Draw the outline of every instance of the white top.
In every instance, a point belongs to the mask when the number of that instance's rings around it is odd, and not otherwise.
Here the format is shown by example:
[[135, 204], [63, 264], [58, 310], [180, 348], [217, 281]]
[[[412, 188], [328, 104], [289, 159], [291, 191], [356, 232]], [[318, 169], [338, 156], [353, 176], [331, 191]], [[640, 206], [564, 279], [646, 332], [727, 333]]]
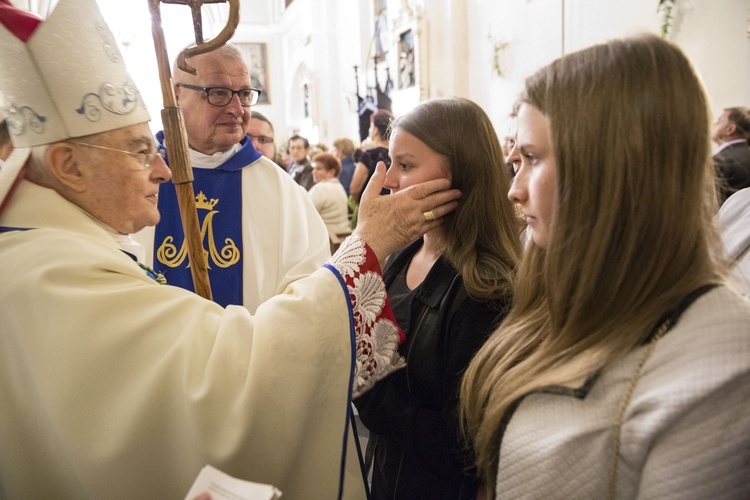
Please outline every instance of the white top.
[[310, 189], [309, 194], [316, 209], [326, 225], [331, 240], [335, 243], [340, 243], [343, 239], [336, 236], [338, 234], [350, 232], [351, 228], [348, 216], [348, 198], [345, 191], [338, 178], [333, 178], [318, 182]]
[[717, 221], [727, 255], [731, 262], [734, 277], [745, 294], [750, 295], [750, 188], [746, 188], [736, 192], [725, 201], [718, 214]]
[[615, 457], [615, 422], [638, 363], [643, 357], [646, 346], [637, 349], [605, 369], [584, 399], [562, 394], [534, 393], [524, 399], [511, 419], [502, 440], [496, 490], [498, 499], [605, 499], [609, 497], [611, 480], [617, 467], [616, 499], [748, 499], [750, 493], [750, 302], [727, 287], [719, 287], [698, 298], [666, 335], [658, 341], [646, 363], [624, 415], [619, 456]]

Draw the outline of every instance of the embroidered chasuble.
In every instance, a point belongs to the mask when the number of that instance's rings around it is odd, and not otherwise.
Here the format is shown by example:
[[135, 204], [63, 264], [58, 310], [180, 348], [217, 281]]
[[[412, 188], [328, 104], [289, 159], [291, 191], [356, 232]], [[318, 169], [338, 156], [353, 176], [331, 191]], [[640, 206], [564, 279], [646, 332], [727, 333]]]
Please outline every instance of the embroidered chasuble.
[[[241, 142], [241, 149], [226, 161], [214, 169], [193, 168], [194, 180], [193, 185], [203, 248], [208, 260], [209, 277], [214, 301], [223, 306], [243, 304], [242, 192], [241, 185], [242, 170], [260, 158], [261, 154], [255, 150], [250, 140], [246, 136]], [[161, 185], [159, 195], [160, 222], [156, 227], [154, 246], [153, 265], [155, 272], [163, 274], [169, 284], [194, 291], [180, 215], [175, 186], [170, 182]], [[163, 145], [163, 132], [159, 132], [156, 138]]]
[[351, 393], [358, 395], [404, 364], [396, 349], [403, 335], [393, 317], [376, 257], [363, 241], [351, 236], [325, 267], [295, 281], [263, 304], [254, 315], [242, 306], [222, 307], [175, 286], [160, 286], [124, 252], [107, 229], [57, 193], [22, 179], [7, 208], [0, 215], [0, 261], [13, 264], [0, 269], [0, 400], [6, 402], [0, 415], [0, 470], [10, 498], [183, 498], [201, 468], [208, 463], [239, 478], [277, 485], [285, 499], [364, 499], [364, 488], [347, 420]]

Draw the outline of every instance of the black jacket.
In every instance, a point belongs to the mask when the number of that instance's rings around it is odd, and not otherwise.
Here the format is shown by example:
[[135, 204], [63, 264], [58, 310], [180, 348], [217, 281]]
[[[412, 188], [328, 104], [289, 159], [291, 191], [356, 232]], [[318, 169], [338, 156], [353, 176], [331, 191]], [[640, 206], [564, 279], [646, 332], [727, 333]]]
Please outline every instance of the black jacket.
[[[372, 390], [354, 401], [363, 423], [374, 435], [369, 442], [374, 445], [372, 491], [374, 499], [455, 499], [474, 498], [478, 487], [469, 454], [460, 437], [458, 418], [458, 394], [461, 377], [471, 359], [497, 325], [505, 316], [510, 305], [510, 298], [502, 301], [477, 301], [468, 296], [462, 280], [457, 271], [441, 257], [431, 269], [422, 284], [412, 294], [408, 317], [402, 326], [407, 334], [407, 341], [399, 348], [407, 361], [407, 367], [378, 382]], [[423, 242], [419, 240], [391, 258], [384, 271], [386, 287], [390, 286], [403, 267], [407, 265]]]

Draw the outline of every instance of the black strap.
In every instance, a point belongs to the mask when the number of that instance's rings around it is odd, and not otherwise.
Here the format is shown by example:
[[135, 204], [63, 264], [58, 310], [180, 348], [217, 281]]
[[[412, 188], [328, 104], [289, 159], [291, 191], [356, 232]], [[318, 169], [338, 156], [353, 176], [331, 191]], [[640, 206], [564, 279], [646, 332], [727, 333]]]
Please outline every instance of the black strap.
[[[365, 491], [367, 500], [370, 500], [371, 496], [368, 480], [369, 464], [366, 464], [362, 453], [353, 407], [354, 406], [350, 405], [349, 412], [349, 419], [352, 427], [356, 449]], [[368, 453], [369, 451], [369, 439], [368, 441]]]
[[700, 297], [718, 285], [716, 284], [708, 284], [700, 287], [687, 294], [674, 308], [668, 311], [657, 321], [655, 326], [644, 340], [642, 344], [644, 345], [649, 343], [652, 341], [662, 325], [666, 324], [668, 330], [672, 328], [684, 311], [688, 308]]

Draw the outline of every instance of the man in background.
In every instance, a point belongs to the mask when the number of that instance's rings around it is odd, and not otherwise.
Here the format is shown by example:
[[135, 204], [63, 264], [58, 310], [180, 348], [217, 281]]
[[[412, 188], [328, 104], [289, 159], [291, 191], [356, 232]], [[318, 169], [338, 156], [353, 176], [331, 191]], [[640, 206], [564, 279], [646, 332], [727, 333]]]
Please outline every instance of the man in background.
[[725, 109], [714, 124], [712, 138], [719, 147], [714, 156], [714, 160], [717, 174], [717, 185], [718, 199], [720, 206], [730, 196], [739, 190], [750, 186], [750, 146], [747, 142], [750, 138], [750, 108], [744, 107], [734, 107]]
[[268, 158], [276, 163], [275, 134], [273, 126], [269, 119], [264, 115], [258, 111], [252, 110], [246, 128], [246, 133], [250, 138], [255, 149]]
[[312, 168], [309, 157], [310, 147], [308, 139], [296, 134], [288, 140], [288, 149], [292, 162], [289, 168], [289, 173], [294, 180], [308, 191], [314, 184], [312, 173]]

